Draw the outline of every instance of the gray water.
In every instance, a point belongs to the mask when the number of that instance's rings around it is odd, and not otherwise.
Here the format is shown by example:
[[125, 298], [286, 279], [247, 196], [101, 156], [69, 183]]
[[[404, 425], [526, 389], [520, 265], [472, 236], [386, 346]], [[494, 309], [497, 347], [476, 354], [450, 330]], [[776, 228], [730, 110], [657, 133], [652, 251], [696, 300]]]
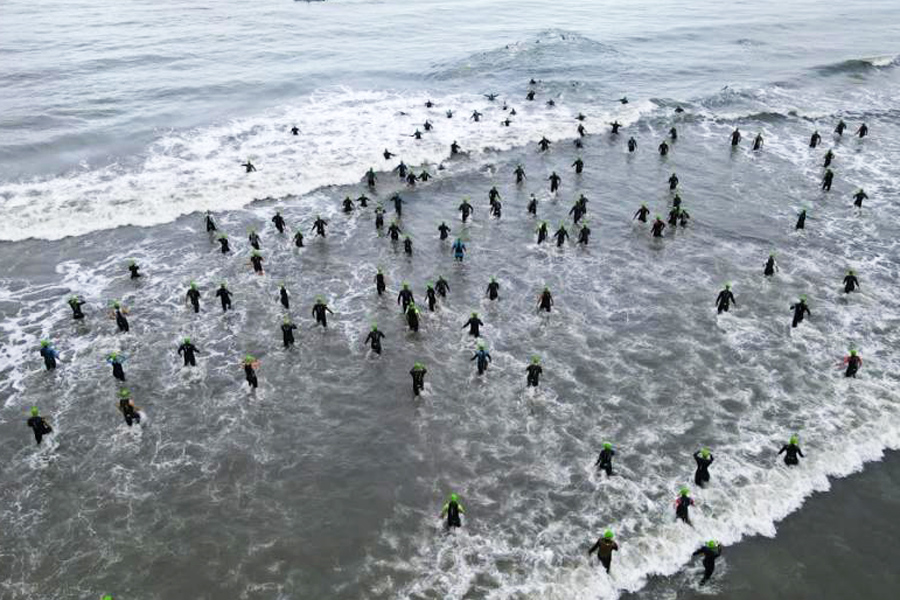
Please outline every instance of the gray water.
[[[119, 598], [610, 598], [682, 571], [695, 547], [711, 537], [731, 546], [749, 534], [775, 535], [775, 523], [801, 506], [807, 496], [897, 446], [897, 252], [892, 221], [900, 127], [894, 7], [885, 2], [859, 7], [774, 3], [613, 5], [574, 3], [227, 3], [200, 10], [194, 5], [6, 4], [0, 25], [2, 136], [0, 303], [2, 350], [0, 589], [9, 598], [82, 598], [111, 592]], [[411, 259], [374, 229], [372, 207], [341, 215], [340, 199], [364, 191], [358, 179], [371, 164], [381, 171], [373, 203], [400, 191], [406, 203], [401, 224], [415, 244]], [[537, 246], [525, 205], [530, 192], [540, 197], [539, 216], [556, 229], [579, 194], [588, 196], [592, 239], [588, 248]], [[692, 475], [690, 454], [704, 444], [716, 453], [712, 486], [695, 494], [694, 530], [672, 522], [671, 500]], [[630, 217], [642, 202], [664, 215], [672, 202], [665, 180], [676, 170], [692, 224], [656, 240]], [[452, 289], [416, 335], [408, 333], [394, 299], [401, 282], [409, 282], [419, 300], [440, 273]], [[145, 426], [128, 429], [115, 409], [117, 386], [102, 358], [113, 349], [125, 353], [129, 388], [148, 416]], [[308, 230], [316, 213], [330, 220], [328, 237], [297, 250], [268, 223], [277, 208], [292, 227]], [[480, 312], [494, 363], [482, 378], [469, 360], [474, 344], [461, 327], [471, 311]], [[437, 178], [410, 191], [393, 178], [379, 153], [386, 147]], [[610, 577], [586, 561], [585, 549], [608, 526], [622, 544]], [[300, 326], [296, 351], [281, 350], [277, 288], [283, 280], [293, 296], [290, 314]], [[446, 537], [437, 514], [450, 491], [458, 492], [468, 513], [464, 529]], [[23, 422], [34, 404], [57, 430], [37, 451]], [[799, 433], [808, 460], [788, 472], [774, 454], [791, 433]], [[470, 255], [458, 266], [435, 231], [442, 219], [466, 240]], [[202, 212], [210, 208], [236, 253], [224, 258], [203, 230]], [[618, 477], [606, 481], [591, 466], [606, 439], [616, 444]], [[247, 228], [262, 232], [266, 275], [256, 276], [247, 264]], [[118, 335], [104, 308], [114, 298], [131, 308], [132, 333]], [[238, 361], [248, 351], [261, 359], [260, 389], [249, 394]], [[852, 343], [865, 361], [859, 380], [845, 380], [836, 365]], [[64, 358], [55, 374], [42, 371], [36, 343], [50, 337]], [[188, 334], [202, 351], [197, 369], [183, 369], [174, 347]], [[336, 312], [327, 331], [315, 328], [308, 311], [320, 294]], [[524, 369], [533, 354], [541, 355], [546, 375], [537, 391], [524, 389]], [[361, 341], [374, 320], [387, 335], [382, 357], [368, 355]], [[818, 191], [823, 153], [834, 148], [836, 183], [829, 194]], [[717, 318], [712, 300], [727, 280], [734, 286], [738, 307]], [[792, 331], [788, 305], [807, 293], [813, 317]], [[225, 279], [235, 294], [235, 311], [223, 316], [211, 293]], [[412, 397], [408, 372], [415, 360], [428, 367], [424, 396]], [[88, 299], [86, 323], [74, 324], [64, 300], [74, 292]], [[507, 113], [481, 96], [496, 91], [519, 113], [509, 129], [498, 125]], [[545, 284], [553, 290], [557, 308], [547, 317], [535, 313], [536, 296]], [[203, 292], [202, 314], [190, 312], [181, 301], [191, 279]], [[504, 200], [503, 218], [487, 218], [487, 190], [496, 184]], [[845, 297], [839, 282], [849, 267], [859, 271], [863, 292]], [[463, 196], [471, 196], [476, 218], [464, 227], [454, 210]], [[673, 124], [680, 135], [666, 159], [653, 150]], [[774, 250], [782, 271], [770, 282], [762, 276], [762, 263]], [[379, 300], [371, 281], [378, 266], [385, 270], [389, 293]], [[581, 152], [572, 146], [579, 111], [589, 132]], [[663, 579], [663, 594], [692, 588], [693, 579]], [[126, 260], [136, 259], [147, 276], [137, 283], [127, 280]], [[737, 152], [729, 149], [728, 134], [738, 125], [748, 138]], [[483, 299], [491, 275], [502, 284], [498, 303]], [[551, 196], [545, 178], [554, 170], [563, 175], [562, 191]], [[437, 129], [418, 142], [408, 136], [428, 118]], [[861, 185], [870, 195], [862, 211], [853, 209], [851, 195]], [[764, 152], [751, 153], [748, 140], [759, 130], [767, 137]], [[792, 230], [799, 208], [811, 210], [805, 232]], [[535, 103], [523, 101], [531, 77], [541, 80]], [[829, 134], [840, 117], [853, 127], [840, 140]], [[521, 162], [530, 179], [516, 187], [511, 170]], [[549, 153], [538, 153], [535, 143], [543, 134], [555, 142]], [[249, 156], [260, 170], [248, 177], [238, 165]], [[863, 121], [872, 133], [862, 141], [849, 135]], [[806, 148], [814, 128], [825, 137], [819, 149]], [[577, 177], [569, 166], [580, 154], [588, 167]], [[605, 124], [615, 118], [627, 125], [616, 138]], [[632, 134], [641, 147], [631, 156], [623, 143]], [[447, 158], [454, 139], [468, 154]], [[481, 124], [466, 118], [476, 108], [486, 114]]]

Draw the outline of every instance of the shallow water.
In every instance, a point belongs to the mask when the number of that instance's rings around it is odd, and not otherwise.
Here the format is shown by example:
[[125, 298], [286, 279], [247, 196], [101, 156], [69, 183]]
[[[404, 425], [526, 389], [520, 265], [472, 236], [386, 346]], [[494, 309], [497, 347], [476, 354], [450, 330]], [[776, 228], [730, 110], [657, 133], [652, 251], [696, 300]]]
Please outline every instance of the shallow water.
[[[219, 3], [205, 12], [188, 5], [134, 4], [112, 10], [66, 2], [45, 13], [60, 22], [54, 33], [25, 27], [37, 6], [11, 2], [0, 27], [3, 97], [2, 145], [0, 280], [2, 509], [0, 587], [9, 598], [89, 597], [107, 591], [126, 597], [261, 598], [607, 598], [642, 589], [650, 577], [680, 572], [695, 547], [710, 536], [732, 545], [748, 534], [774, 535], [774, 523], [799, 507], [807, 496], [897, 446], [897, 252], [892, 221], [900, 120], [893, 103], [900, 87], [888, 2], [830, 11], [820, 4], [739, 3], [725, 13], [713, 4], [578, 5], [526, 3]], [[381, 171], [373, 203], [399, 190], [406, 202], [401, 225], [415, 243], [411, 259], [374, 229], [372, 206], [343, 216], [340, 199], [363, 192], [358, 179], [371, 164]], [[537, 246], [525, 205], [531, 192], [540, 197], [539, 217], [558, 227], [581, 192], [587, 195], [592, 239], [588, 248]], [[696, 491], [695, 529], [673, 524], [671, 499], [692, 476], [690, 453], [705, 444], [717, 455], [711, 488]], [[691, 224], [655, 241], [630, 218], [641, 202], [665, 215], [672, 200], [665, 181], [676, 170]], [[407, 332], [393, 295], [407, 280], [419, 299], [440, 273], [452, 289], [416, 335]], [[146, 427], [128, 430], [115, 411], [116, 388], [102, 357], [115, 349], [127, 355], [128, 386], [150, 417]], [[268, 223], [277, 208], [291, 225], [308, 231], [316, 213], [329, 220], [329, 236], [297, 250]], [[585, 561], [584, 550], [609, 525], [623, 544], [610, 578]], [[474, 344], [461, 327], [471, 311], [480, 312], [494, 363], [480, 379], [469, 360]], [[411, 190], [394, 179], [379, 153], [386, 147], [438, 177]], [[292, 353], [280, 349], [277, 285], [289, 288], [299, 344]], [[466, 528], [444, 537], [436, 514], [449, 491], [458, 491], [467, 510]], [[36, 403], [58, 431], [36, 452], [21, 421]], [[619, 478], [599, 479], [590, 465], [603, 440], [616, 443]], [[808, 456], [800, 469], [785, 470], [773, 454], [796, 431]], [[470, 255], [457, 266], [435, 230], [442, 219], [466, 240]], [[202, 212], [210, 208], [236, 253], [224, 258], [203, 230]], [[247, 263], [246, 231], [261, 231], [266, 276], [254, 276]], [[249, 396], [237, 361], [248, 351], [261, 359], [260, 390]], [[40, 338], [51, 337], [64, 358], [57, 373], [42, 372], [36, 349]], [[119, 336], [104, 310], [113, 298], [131, 307], [132, 333]], [[846, 380], [835, 366], [852, 343], [866, 360], [859, 380]], [[201, 350], [198, 369], [182, 369], [174, 347], [189, 334]], [[546, 375], [537, 392], [524, 390], [524, 369], [532, 354], [541, 355]], [[308, 309], [321, 294], [336, 312], [327, 331], [314, 328]], [[387, 335], [382, 357], [368, 355], [361, 341], [373, 320]], [[738, 306], [717, 318], [712, 300], [725, 281], [732, 281]], [[834, 190], [820, 193], [821, 157], [832, 146], [836, 155]], [[415, 360], [429, 367], [424, 396], [413, 399], [407, 372]], [[813, 317], [792, 331], [788, 305], [807, 293]], [[866, 140], [829, 135], [840, 117], [871, 129]], [[235, 293], [235, 311], [222, 316], [212, 292], [223, 279]], [[86, 323], [73, 324], [64, 300], [74, 292], [88, 299]], [[520, 113], [508, 129], [497, 124], [508, 113], [479, 95], [494, 90]], [[202, 288], [203, 312], [195, 316], [181, 301], [191, 279]], [[550, 316], [535, 314], [536, 296], [548, 284], [558, 304]], [[859, 271], [863, 292], [847, 297], [839, 284], [848, 267]], [[487, 190], [496, 184], [503, 198], [503, 218], [488, 219]], [[680, 136], [666, 159], [653, 150], [673, 124]], [[386, 273], [389, 294], [379, 300], [371, 280], [379, 265]], [[469, 195], [477, 213], [465, 227], [454, 210]], [[581, 152], [572, 146], [579, 111], [589, 132]], [[773, 250], [782, 271], [769, 282], [760, 271]], [[863, 185], [870, 197], [862, 211], [852, 208], [851, 193]], [[736, 125], [746, 133], [741, 149], [730, 151], [727, 136]], [[551, 196], [545, 178], [554, 170], [564, 176], [560, 194]], [[501, 282], [501, 301], [483, 299], [491, 275]], [[133, 257], [146, 277], [131, 283], [124, 266]], [[421, 142], [408, 136], [427, 119], [436, 126]], [[796, 211], [811, 209], [806, 231], [793, 231]], [[523, 101], [530, 76], [540, 80], [536, 102]], [[512, 171], [521, 162], [529, 175], [524, 186], [514, 186]], [[757, 130], [767, 137], [763, 153], [748, 150]], [[248, 176], [237, 166], [249, 156], [260, 170]], [[816, 127], [825, 139], [818, 150], [806, 148]], [[588, 166], [580, 177], [569, 166], [579, 154]], [[614, 118], [627, 125], [617, 137], [604, 124]], [[542, 134], [555, 142], [548, 153], [536, 152]], [[629, 156], [623, 141], [633, 134], [640, 148]], [[870, 33], [858, 41], [847, 33], [862, 26]], [[467, 155], [447, 157], [455, 139]], [[677, 576], [666, 590], [689, 585]]]

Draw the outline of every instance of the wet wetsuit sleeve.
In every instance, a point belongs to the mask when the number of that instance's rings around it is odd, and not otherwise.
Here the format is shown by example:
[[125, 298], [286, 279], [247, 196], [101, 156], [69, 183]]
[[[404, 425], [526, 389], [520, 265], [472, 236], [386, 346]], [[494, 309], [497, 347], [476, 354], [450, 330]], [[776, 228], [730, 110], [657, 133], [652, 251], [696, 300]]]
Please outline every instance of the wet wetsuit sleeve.
[[805, 457], [798, 445], [797, 449], [797, 453], [802, 457]]
[[600, 540], [599, 540], [589, 549], [588, 553], [589, 555], [599, 550], [600, 546]]
[[779, 450], [778, 455], [779, 455], [787, 451], [787, 445], [785, 445]]

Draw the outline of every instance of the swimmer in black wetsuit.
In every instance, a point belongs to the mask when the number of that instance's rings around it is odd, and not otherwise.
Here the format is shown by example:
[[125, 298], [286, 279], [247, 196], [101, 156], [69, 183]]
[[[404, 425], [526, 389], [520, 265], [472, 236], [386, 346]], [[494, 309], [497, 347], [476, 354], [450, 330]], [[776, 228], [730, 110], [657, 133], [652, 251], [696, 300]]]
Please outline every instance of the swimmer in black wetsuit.
[[196, 359], [195, 354], [200, 352], [192, 342], [190, 337], [185, 337], [177, 349], [178, 354], [183, 356], [184, 366], [196, 366]]
[[726, 283], [724, 289], [720, 291], [716, 299], [716, 304], [719, 315], [723, 312], [728, 312], [732, 302], [736, 307], [736, 301], [731, 289], [731, 285]]
[[445, 527], [448, 531], [453, 528], [461, 527], [461, 523], [460, 514], [466, 514], [461, 504], [459, 504], [459, 496], [455, 493], [451, 493], [449, 500], [443, 507], [440, 515], [442, 518], [446, 516], [446, 525]]
[[831, 189], [834, 176], [833, 170], [827, 168], [823, 177], [822, 186], [821, 186], [823, 190], [828, 191]]
[[444, 299], [450, 288], [448, 282], [442, 277], [444, 276], [439, 276], [435, 286], [436, 292]]
[[754, 140], [752, 150], [757, 151], [761, 150], [764, 143], [764, 139], [761, 133], [758, 133]]
[[774, 257], [774, 254], [770, 254], [765, 264], [764, 269], [764, 276], [773, 276], [776, 271], [779, 270]]
[[136, 263], [134, 260], [128, 260], [127, 267], [130, 272], [130, 279], [136, 279], [142, 277], [142, 276], [139, 272], [140, 267]]
[[677, 187], [679, 183], [679, 179], [676, 174], [676, 173], [673, 172], [671, 176], [670, 176], [668, 180], [669, 186], [669, 190], [676, 190]]
[[43, 358], [46, 370], [54, 370], [57, 366], [57, 360], [59, 357], [59, 353], [52, 345], [49, 340], [41, 340], [39, 352], [41, 357]]
[[486, 295], [491, 301], [499, 299], [499, 292], [500, 286], [495, 277], [491, 277], [491, 279], [487, 287]]
[[446, 223], [442, 221], [440, 225], [439, 224], [438, 229], [440, 236], [440, 240], [446, 240], [448, 237], [448, 235], [452, 230]]
[[809, 147], [815, 149], [821, 140], [821, 136], [817, 130], [810, 136]]
[[636, 212], [633, 217], [633, 220], [636, 219], [643, 223], [647, 223], [647, 216], [650, 212], [648, 208], [647, 208], [645, 204], [641, 204], [641, 207]]
[[184, 300], [189, 301], [193, 308], [195, 313], [199, 313], [200, 307], [199, 302], [200, 298], [200, 294], [197, 288], [196, 282], [191, 281], [189, 287]]
[[231, 302], [232, 293], [227, 287], [226, 283], [222, 282], [219, 289], [217, 290], [215, 294], [220, 300], [223, 312], [227, 312], [232, 306], [232, 300]]
[[540, 360], [538, 356], [532, 356], [532, 362], [526, 368], [526, 383], [527, 387], [538, 387], [539, 383], [539, 380], [543, 370], [540, 364]]
[[702, 448], [694, 453], [693, 456], [697, 466], [694, 477], [695, 484], [702, 488], [710, 481], [710, 475], [708, 469], [714, 460], [714, 456], [710, 452], [708, 448]]
[[860, 288], [859, 283], [854, 271], [853, 270], [849, 270], [843, 280], [845, 293], [850, 293]]
[[323, 328], [327, 328], [327, 313], [334, 314], [324, 301], [324, 300], [321, 296], [317, 298], [312, 310], [312, 314], [315, 318], [317, 324], [321, 324]]
[[526, 178], [525, 171], [522, 165], [518, 165], [514, 171], [516, 178], [516, 184], [521, 184], [524, 180]]
[[289, 317], [285, 317], [281, 325], [281, 329], [284, 348], [289, 348], [293, 346], [295, 342], [293, 331], [297, 329], [297, 326], [293, 323]]
[[381, 340], [386, 336], [378, 329], [377, 324], [373, 324], [370, 331], [364, 341], [364, 344], [369, 344], [372, 351], [380, 355], [382, 351]]
[[545, 286], [539, 297], [538, 302], [538, 311], [551, 312], [552, 306], [555, 304], [548, 286]]
[[280, 211], [276, 211], [276, 213], [271, 220], [274, 224], [278, 232], [282, 234], [284, 233], [285, 221]]
[[531, 194], [530, 199], [527, 206], [527, 212], [532, 215], [536, 217], [537, 209], [537, 199], [534, 194]]
[[215, 223], [211, 215], [210, 211], [206, 212], [205, 220], [206, 232], [213, 232], [217, 230]]
[[52, 433], [53, 429], [47, 422], [44, 417], [40, 416], [39, 410], [35, 405], [31, 409], [31, 416], [26, 422], [27, 426], [31, 428], [35, 437], [36, 445], [40, 445], [42, 441], [43, 436]]
[[862, 208], [863, 200], [868, 199], [868, 197], [864, 190], [860, 188], [853, 196], [854, 200], [854, 206], [858, 208]]
[[651, 228], [651, 232], [653, 237], [659, 238], [663, 237], [663, 230], [665, 229], [666, 225], [662, 220], [658, 214]]
[[799, 302], [790, 306], [790, 307], [794, 312], [793, 316], [792, 327], [796, 328], [798, 324], [803, 321], [805, 315], [812, 315], [806, 303], [806, 295], [800, 297]]
[[600, 452], [596, 462], [595, 463], [595, 467], [599, 469], [603, 469], [608, 477], [613, 475], [612, 459], [616, 453], [611, 443], [609, 442], [603, 442], [603, 448]]
[[81, 320], [85, 318], [81, 308], [86, 302], [76, 295], [72, 295], [67, 302], [73, 312], [73, 320]]
[[469, 335], [476, 337], [480, 337], [480, 327], [484, 325], [483, 321], [481, 321], [477, 313], [473, 311], [470, 318], [466, 322], [462, 329], [469, 328]]
[[559, 184], [561, 180], [561, 178], [554, 170], [548, 178], [548, 181], [550, 181], [550, 189], [551, 193], [555, 193], [559, 188]]
[[721, 555], [721, 547], [715, 540], [711, 540], [704, 546], [703, 546], [693, 553], [693, 556], [702, 555], [703, 557], [704, 575], [700, 583], [704, 585], [708, 582], [714, 572], [716, 559]]
[[226, 254], [231, 251], [230, 246], [228, 241], [228, 237], [226, 234], [220, 234], [217, 240], [220, 244], [220, 250], [222, 254]]
[[374, 278], [376, 286], [377, 295], [381, 296], [386, 289], [386, 285], [383, 272], [381, 268], [378, 268], [376, 274]]
[[279, 300], [284, 309], [290, 309], [290, 304], [289, 295], [284, 283], [285, 282], [281, 282], [279, 286]]
[[735, 147], [739, 145], [742, 137], [740, 132], [737, 127], [730, 135], [731, 143], [731, 147]]
[[140, 424], [141, 417], [128, 389], [122, 389], [119, 393], [119, 409], [122, 413], [125, 421], [128, 427], [132, 427], [134, 423]]
[[413, 383], [413, 391], [415, 396], [418, 396], [420, 391], [424, 390], [424, 377], [427, 372], [427, 370], [422, 363], [416, 362], [410, 372]]
[[256, 370], [259, 366], [259, 361], [251, 355], [247, 354], [242, 361], [241, 365], [245, 373], [245, 378], [252, 391], [258, 388], [258, 378], [257, 380]]
[[798, 444], [798, 440], [797, 436], [791, 436], [789, 443], [785, 445], [779, 450], [778, 455], [785, 453], [784, 463], [789, 466], [795, 466], [799, 464], [798, 456], [800, 457], [804, 457], [804, 455]]
[[675, 506], [676, 520], [680, 520], [689, 525], [691, 525], [689, 514], [689, 508], [694, 505], [694, 501], [689, 496], [689, 490], [686, 488], [681, 488], [679, 496], [675, 502]]

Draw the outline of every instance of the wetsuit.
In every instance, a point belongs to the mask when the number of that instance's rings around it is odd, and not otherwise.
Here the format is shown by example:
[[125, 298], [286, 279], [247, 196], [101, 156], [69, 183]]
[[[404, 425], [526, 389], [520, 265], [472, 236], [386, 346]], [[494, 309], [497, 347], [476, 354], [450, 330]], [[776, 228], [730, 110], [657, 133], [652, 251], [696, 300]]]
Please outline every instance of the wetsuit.
[[793, 318], [792, 327], [797, 327], [798, 324], [804, 320], [804, 315], [811, 315], [810, 311], [806, 302], [801, 300], [801, 301], [795, 304], [790, 307], [794, 312]]
[[856, 133], [860, 139], [865, 137], [868, 133], [868, 128], [866, 124], [862, 124], [858, 129]]
[[48, 345], [40, 348], [39, 352], [44, 361], [46, 370], [52, 370], [56, 368], [57, 364], [56, 360], [59, 356], [58, 352], [53, 347]]
[[466, 250], [466, 246], [460, 240], [456, 240], [452, 245], [452, 249], [454, 252], [454, 259], [459, 262], [462, 262], [464, 258], [464, 254]]
[[140, 423], [140, 415], [136, 410], [132, 400], [129, 398], [122, 398], [119, 402], [119, 408], [123, 415], [126, 424], [130, 427], [135, 423]]
[[200, 298], [200, 294], [198, 290], [194, 288], [190, 288], [186, 294], [187, 299], [189, 300], [193, 308], [195, 313], [199, 313], [200, 307], [199, 302]]
[[136, 264], [129, 264], [128, 268], [130, 272], [130, 279], [136, 279], [142, 276], [139, 272], [140, 267]]
[[542, 223], [536, 231], [538, 235], [537, 240], [537, 244], [540, 244], [544, 242], [548, 236], [548, 229], [546, 223]]
[[480, 349], [475, 352], [473, 356], [470, 360], [477, 360], [477, 367], [479, 375], [483, 374], [487, 367], [488, 363], [492, 360], [489, 352], [483, 349]]
[[702, 488], [710, 479], [710, 475], [708, 469], [710, 465], [714, 462], [714, 457], [711, 453], [705, 458], [703, 457], [702, 452], [699, 450], [693, 454], [693, 458], [695, 459], [697, 466], [694, 477], [694, 483]]
[[539, 141], [538, 145], [541, 151], [545, 151], [550, 148], [551, 142], [544, 137]]
[[362, 194], [357, 198], [357, 201], [361, 207], [365, 208], [368, 207], [368, 202], [369, 198], [366, 195]]
[[435, 288], [438, 294], [442, 297], [446, 297], [447, 292], [451, 289], [448, 283], [443, 277], [439, 277], [435, 285]]
[[499, 283], [495, 281], [492, 281], [488, 284], [486, 294], [490, 300], [497, 300], [499, 293], [499, 287], [500, 289]]
[[295, 126], [293, 127], [292, 127], [290, 131], [292, 135], [296, 136], [299, 135], [299, 128]]
[[678, 192], [676, 192], [672, 200], [672, 203], [674, 207], [680, 207], [682, 203], [682, 199], [680, 196]]
[[862, 363], [862, 359], [856, 354], [852, 354], [843, 360], [847, 365], [845, 373], [845, 377], [851, 377], [856, 378], [856, 375]]
[[591, 232], [590, 228], [585, 225], [579, 230], [579, 234], [578, 238], [577, 243], [581, 245], [588, 245], [589, 237]]
[[404, 286], [398, 294], [397, 303], [402, 305], [402, 312], [405, 312], [410, 304], [414, 302], [414, 297], [412, 292], [409, 288]]
[[286, 309], [290, 308], [289, 304], [290, 304], [288, 292], [284, 286], [279, 287], [279, 300], [282, 306]]
[[535, 92], [534, 90], [530, 90], [526, 95], [526, 100], [531, 101], [533, 101], [535, 96]]
[[824, 163], [823, 167], [828, 168], [832, 162], [835, 156], [833, 152], [829, 149], [824, 158]]
[[[632, 153], [636, 150], [637, 146], [637, 144], [636, 140], [632, 137], [631, 136], [627, 142], [628, 152]], [[616, 133], [615, 130], [614, 133]]]
[[250, 257], [250, 261], [254, 270], [258, 274], [262, 274], [263, 270], [262, 263], [264, 259], [261, 255], [253, 255]]
[[658, 151], [661, 156], [665, 156], [668, 154], [669, 150], [669, 146], [664, 140], [658, 147]]
[[728, 312], [732, 303], [736, 305], [736, 301], [733, 294], [729, 288], [725, 288], [719, 293], [716, 300], [716, 304], [719, 315], [723, 312]]
[[673, 126], [674, 127], [670, 128], [669, 134], [672, 141], [677, 141], [678, 136], [677, 131], [677, 129]]
[[662, 233], [666, 226], [666, 225], [661, 219], [657, 218], [653, 224], [651, 230], [652, 236], [658, 238], [663, 237]]
[[373, 169], [371, 167], [366, 174], [366, 178], [368, 187], [373, 188], [376, 186], [377, 177]]
[[861, 208], [864, 199], [868, 199], [867, 194], [863, 190], [859, 190], [853, 195], [854, 201], [854, 206]]
[[210, 214], [207, 214], [205, 218], [206, 232], [212, 232], [217, 230], [215, 223]]
[[344, 213], [350, 213], [354, 210], [354, 206], [353, 201], [349, 196], [346, 196], [342, 203]]
[[735, 146], [739, 145], [742, 136], [741, 135], [738, 129], [735, 129], [733, 133], [732, 131], [731, 138], [731, 146]]
[[380, 297], [386, 289], [385, 279], [383, 273], [379, 272], [375, 275], [376, 291]]
[[469, 327], [469, 335], [476, 337], [480, 337], [480, 326], [483, 326], [484, 324], [478, 317], [473, 315], [464, 325], [463, 328]]
[[474, 110], [470, 118], [472, 120], [476, 122], [479, 122], [482, 115], [483, 114], [476, 110]]
[[227, 237], [223, 237], [219, 237], [217, 241], [220, 243], [220, 250], [222, 254], [226, 254], [230, 252], [230, 246]]
[[854, 274], [847, 274], [843, 280], [844, 286], [844, 292], [849, 293], [859, 288], [859, 282]]
[[676, 512], [676, 519], [680, 519], [685, 523], [689, 525], [691, 524], [689, 516], [689, 509], [694, 503], [692, 499], [686, 496], [679, 496], [676, 500], [675, 504]]
[[764, 276], [773, 276], [777, 268], [776, 263], [774, 257], [770, 256], [767, 260], [765, 264], [764, 271]]
[[634, 215], [632, 220], [636, 219], [643, 223], [647, 223], [647, 216], [650, 212], [649, 209], [642, 205]]
[[446, 516], [446, 528], [448, 529], [461, 527], [461, 523], [460, 514], [465, 514], [463, 507], [458, 502], [450, 500], [442, 509], [442, 516]]
[[618, 545], [615, 541], [610, 539], [600, 538], [591, 548], [588, 552], [589, 555], [596, 552], [600, 562], [609, 574], [611, 564], [612, 552], [619, 549]]
[[492, 200], [490, 208], [490, 215], [499, 219], [502, 215], [502, 203], [498, 200]]
[[388, 226], [388, 234], [392, 241], [399, 241], [399, 236], [402, 232], [401, 228], [397, 224], [393, 222]]
[[33, 431], [36, 443], [38, 445], [41, 443], [43, 436], [53, 432], [52, 427], [45, 421], [43, 417], [35, 415], [29, 418], [26, 423]]
[[703, 557], [704, 575], [701, 584], [705, 584], [711, 577], [715, 568], [715, 561], [721, 554], [721, 547], [711, 548], [704, 546], [693, 553], [693, 556], [702, 555]]
[[805, 229], [806, 210], [802, 210], [798, 215], [798, 219], [795, 226], [795, 229]]
[[442, 222], [438, 229], [440, 236], [440, 240], [445, 240], [448, 238], [448, 234], [451, 232], [451, 228]]
[[293, 346], [295, 342], [293, 331], [297, 329], [297, 326], [294, 324], [289, 322], [287, 323], [282, 323], [281, 328], [283, 339], [283, 344], [285, 348]]
[[328, 222], [318, 217], [314, 222], [311, 230], [315, 230], [317, 236], [326, 237], [326, 232], [325, 228]]
[[435, 290], [433, 286], [428, 285], [425, 292], [426, 298], [427, 303], [429, 310], [433, 312], [435, 310], [436, 300]]
[[595, 463], [595, 467], [604, 470], [607, 476], [612, 476], [613, 474], [612, 458], [615, 456], [616, 452], [613, 448], [605, 448], [601, 450]]
[[570, 210], [568, 214], [572, 216], [573, 222], [577, 224], [584, 215], [584, 207], [580, 202], [576, 202]]
[[285, 223], [284, 219], [280, 213], [276, 213], [271, 220], [275, 224], [276, 228], [279, 233], [284, 233]]
[[378, 206], [375, 210], [375, 224], [376, 230], [380, 230], [383, 226], [384, 220], [384, 209]]
[[183, 342], [177, 349], [178, 354], [183, 356], [184, 366], [196, 366], [196, 360], [195, 353], [201, 352], [190, 342]]
[[763, 135], [759, 134], [755, 137], [752, 150], [757, 151], [761, 149], [763, 145], [764, 141]]
[[[416, 185], [417, 178], [415, 174], [411, 171], [407, 174], [406, 178], [406, 182], [408, 186], [413, 187]], [[345, 212], [350, 212], [346, 210], [346, 205], [345, 207]]]
[[816, 148], [820, 141], [821, 141], [821, 137], [817, 130], [811, 136], [809, 143], [809, 147], [812, 148]]
[[673, 173], [668, 180], [670, 190], [675, 190], [677, 187], [679, 183], [679, 179], [675, 173]]
[[800, 458], [805, 456], [798, 445], [789, 443], [789, 444], [784, 445], [778, 453], [779, 455], [785, 453], [784, 463], [789, 466], [795, 466], [799, 464], [798, 454]]
[[536, 216], [537, 210], [537, 201], [536, 196], [532, 195], [527, 206], [527, 212], [532, 215]]
[[107, 362], [112, 365], [113, 374], [114, 378], [121, 381], [125, 381], [126, 380], [122, 363], [119, 358], [108, 357]]
[[420, 391], [424, 389], [424, 377], [428, 370], [424, 368], [413, 368], [410, 372], [412, 377], [413, 387], [413, 392], [415, 396], [418, 396]]
[[123, 314], [119, 308], [115, 308], [115, 318], [119, 333], [120, 332], [128, 332], [130, 329], [128, 321], [124, 314]]
[[532, 363], [525, 368], [527, 373], [526, 378], [527, 387], [537, 387], [539, 384], [539, 379], [542, 373], [542, 368], [540, 364]]
[[244, 363], [243, 367], [245, 374], [245, 378], [247, 382], [252, 389], [258, 388], [258, 381], [256, 373], [252, 363]]
[[668, 220], [668, 224], [673, 227], [677, 225], [678, 221], [679, 213], [680, 208], [676, 206], [671, 209], [669, 213]]
[[250, 232], [248, 238], [252, 247], [256, 250], [260, 250], [260, 243], [261, 237], [255, 232]]
[[229, 289], [223, 286], [219, 288], [216, 292], [216, 296], [220, 298], [220, 300], [223, 312], [227, 312], [227, 310], [231, 309], [232, 304], [231, 300], [232, 294]]
[[553, 236], [556, 238], [556, 247], [562, 247], [567, 239], [570, 237], [566, 229], [562, 225]]
[[382, 350], [381, 339], [385, 337], [381, 331], [377, 329], [372, 329], [368, 334], [364, 341], [364, 344], [370, 344], [371, 350], [380, 355]]
[[678, 211], [678, 224], [682, 227], [686, 227], [687, 223], [690, 218], [690, 214], [686, 210], [679, 208]]
[[610, 123], [611, 127], [611, 133], [613, 134], [617, 134], [620, 132], [618, 131], [621, 126], [621, 124], [616, 121], [612, 122], [614, 123]]
[[835, 128], [834, 132], [841, 136], [843, 135], [843, 133], [847, 126], [845, 122], [841, 119]]
[[823, 177], [822, 185], [822, 189], [826, 191], [830, 191], [832, 185], [834, 174], [829, 168], [825, 173]]
[[516, 184], [521, 184], [526, 177], [524, 168], [519, 164], [514, 171], [516, 178]]
[[335, 314], [331, 310], [325, 303], [321, 302], [316, 302], [312, 309], [312, 314], [315, 316], [317, 324], [321, 324], [323, 327], [327, 328], [327, 313]]
[[538, 309], [547, 312], [551, 312], [551, 309], [554, 304], [551, 293], [547, 290], [544, 290], [541, 294], [539, 298], [539, 304]]
[[418, 317], [419, 313], [418, 309], [415, 304], [410, 304], [405, 312], [408, 326], [411, 331], [417, 332], [419, 327], [419, 319]]
[[80, 320], [86, 318], [81, 309], [85, 302], [79, 298], [73, 298], [67, 301], [73, 312], [73, 320]]
[[474, 212], [474, 210], [471, 204], [464, 200], [459, 206], [458, 209], [462, 214], [461, 215], [463, 223], [465, 223], [470, 215]]

